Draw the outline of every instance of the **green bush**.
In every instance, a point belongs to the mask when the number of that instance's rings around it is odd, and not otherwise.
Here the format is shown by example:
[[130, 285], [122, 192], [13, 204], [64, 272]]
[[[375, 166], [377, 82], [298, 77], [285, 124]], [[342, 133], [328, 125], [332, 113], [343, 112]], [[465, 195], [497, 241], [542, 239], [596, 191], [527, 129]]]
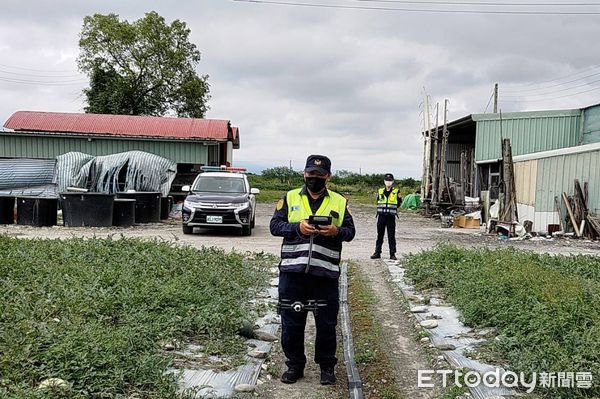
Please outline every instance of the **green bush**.
[[407, 277], [413, 280], [419, 289], [442, 287], [446, 291], [448, 298], [461, 312], [466, 325], [477, 327], [496, 327], [501, 338], [491, 343], [491, 350], [498, 359], [505, 359], [512, 371], [529, 373], [536, 372], [592, 372], [595, 379], [593, 389], [568, 389], [540, 390], [539, 394], [554, 398], [597, 398], [600, 394], [600, 284], [600, 261], [598, 257], [586, 256], [557, 256], [543, 255], [512, 249], [465, 249], [445, 244], [433, 250], [410, 256], [406, 259]]
[[[377, 190], [383, 186], [383, 174], [368, 174], [362, 175], [342, 170], [337, 172], [333, 175], [329, 185], [331, 189], [340, 193], [356, 202], [367, 204], [374, 204]], [[303, 183], [302, 172], [291, 169], [287, 167], [277, 167], [262, 171], [261, 175], [249, 174], [248, 178], [251, 186], [262, 190], [261, 194], [258, 195], [257, 200], [261, 202], [272, 202], [274, 194], [277, 199], [282, 197], [284, 193], [292, 189], [300, 187]], [[411, 178], [396, 180], [396, 185], [400, 190], [403, 197], [420, 189], [420, 182]]]
[[151, 242], [133, 239], [19, 240], [0, 236], [0, 397], [25, 398], [46, 397], [35, 388], [46, 378], [60, 378], [73, 384], [66, 397], [114, 397], [136, 393], [144, 398], [178, 398], [174, 375], [165, 373], [173, 360], [163, 349], [166, 342], [194, 342], [204, 346], [208, 353], [231, 355], [243, 348], [243, 339], [236, 334], [243, 322], [252, 316], [248, 301], [266, 282], [265, 267], [274, 260], [261, 254], [249, 256], [210, 248], [199, 250], [157, 241]]

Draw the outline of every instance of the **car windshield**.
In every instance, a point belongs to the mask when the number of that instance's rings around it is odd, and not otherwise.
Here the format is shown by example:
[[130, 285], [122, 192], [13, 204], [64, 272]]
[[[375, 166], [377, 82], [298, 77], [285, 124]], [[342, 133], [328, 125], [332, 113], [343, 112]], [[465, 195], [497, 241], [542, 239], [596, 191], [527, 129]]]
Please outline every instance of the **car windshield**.
[[246, 193], [244, 181], [242, 178], [207, 176], [202, 176], [197, 181], [193, 188], [193, 191], [202, 192], [236, 193]]

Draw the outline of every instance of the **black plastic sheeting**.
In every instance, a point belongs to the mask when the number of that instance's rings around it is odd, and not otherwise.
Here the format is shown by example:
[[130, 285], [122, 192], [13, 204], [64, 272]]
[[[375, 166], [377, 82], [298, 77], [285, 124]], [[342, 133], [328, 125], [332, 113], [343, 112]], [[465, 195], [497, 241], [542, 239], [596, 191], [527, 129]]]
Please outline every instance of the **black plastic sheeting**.
[[348, 305], [348, 283], [347, 270], [348, 266], [345, 262], [341, 268], [340, 299], [340, 306], [341, 324], [343, 343], [343, 349], [348, 381], [349, 395], [350, 399], [360, 399], [364, 398], [362, 387], [362, 382], [355, 361], [354, 348], [350, 316]]

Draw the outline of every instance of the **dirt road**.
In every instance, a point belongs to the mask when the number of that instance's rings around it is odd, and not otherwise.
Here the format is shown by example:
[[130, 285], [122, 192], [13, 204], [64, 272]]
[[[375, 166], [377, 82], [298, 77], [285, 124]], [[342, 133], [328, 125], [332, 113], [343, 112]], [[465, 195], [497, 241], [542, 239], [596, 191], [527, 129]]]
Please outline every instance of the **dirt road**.
[[[369, 283], [379, 302], [376, 317], [381, 323], [390, 346], [390, 354], [397, 373], [398, 388], [405, 398], [431, 398], [433, 394], [416, 388], [416, 370], [427, 367], [427, 358], [411, 335], [414, 320], [402, 310], [399, 301], [395, 298], [387, 279], [387, 273], [383, 261], [373, 261], [369, 259], [374, 249], [375, 227], [375, 207], [356, 206], [352, 208], [358, 235], [352, 243], [344, 244], [343, 258], [355, 260], [359, 267], [359, 272]], [[0, 227], [0, 233], [23, 238], [55, 238], [120, 236], [174, 240], [197, 247], [216, 246], [227, 250], [248, 251], [264, 251], [278, 255], [281, 242], [280, 238], [272, 237], [269, 232], [269, 221], [275, 206], [270, 204], [258, 204], [256, 226], [251, 237], [243, 237], [236, 231], [202, 230], [193, 235], [183, 235], [180, 221], [172, 219], [165, 223], [125, 228], [67, 228], [63, 227], [39, 228], [12, 225]], [[461, 231], [439, 228], [439, 222], [413, 214], [401, 214], [397, 227], [398, 255], [415, 252], [432, 247], [441, 242], [451, 242], [467, 246], [481, 245], [496, 247], [508, 245], [539, 252], [600, 254], [598, 242], [562, 239], [533, 241], [502, 241], [492, 236], [483, 235], [477, 231]], [[307, 370], [307, 377], [301, 382], [292, 386], [285, 386], [275, 379], [267, 380], [261, 388], [261, 398], [296, 398], [309, 399], [338, 397], [332, 389], [318, 386], [318, 370], [312, 363]], [[280, 350], [273, 353], [275, 364], [283, 361]], [[309, 341], [314, 333], [314, 326], [311, 322], [308, 328]], [[312, 345], [307, 343], [308, 359], [312, 358]], [[274, 364], [275, 374], [283, 370], [283, 365]], [[343, 365], [339, 365], [338, 376], [344, 377]], [[384, 256], [388, 252], [384, 244]]]
[[[228, 250], [247, 251], [261, 251], [278, 254], [282, 239], [271, 236], [269, 232], [269, 222], [275, 206], [270, 204], [258, 204], [256, 226], [251, 237], [240, 236], [238, 230], [215, 230], [197, 229], [193, 235], [183, 235], [180, 220], [171, 219], [164, 223], [141, 225], [128, 228], [70, 228], [59, 226], [41, 228], [15, 225], [0, 225], [0, 233], [21, 238], [53, 238], [121, 236], [175, 240], [197, 247], [214, 246]], [[398, 220], [396, 234], [399, 254], [415, 252], [434, 246], [440, 242], [452, 242], [463, 245], [484, 245], [492, 247], [508, 245], [540, 252], [563, 253], [580, 253], [599, 254], [600, 245], [596, 242], [562, 239], [535, 241], [502, 241], [492, 236], [484, 235], [474, 230], [444, 229], [439, 227], [439, 222], [413, 214], [403, 213]], [[361, 261], [368, 260], [374, 249], [376, 219], [374, 207], [354, 206], [352, 212], [357, 230], [356, 238], [352, 242], [344, 246], [343, 258]], [[384, 256], [387, 247], [384, 245]]]

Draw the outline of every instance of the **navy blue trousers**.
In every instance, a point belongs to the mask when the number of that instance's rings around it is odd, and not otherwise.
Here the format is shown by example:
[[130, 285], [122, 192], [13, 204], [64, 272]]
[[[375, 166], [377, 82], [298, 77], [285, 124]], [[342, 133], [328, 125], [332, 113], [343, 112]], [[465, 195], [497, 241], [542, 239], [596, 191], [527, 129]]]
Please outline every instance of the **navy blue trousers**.
[[[322, 367], [332, 367], [337, 363], [336, 350], [336, 329], [339, 306], [339, 296], [338, 279], [316, 276], [310, 274], [289, 272], [280, 272], [278, 289], [280, 298], [292, 301], [327, 300], [327, 306], [320, 308], [315, 314], [316, 333], [314, 361]], [[295, 312], [290, 309], [281, 309], [282, 329], [282, 348], [287, 359], [286, 364], [289, 368], [304, 369], [306, 362], [304, 335], [307, 316], [307, 312]]]
[[377, 217], [377, 238], [375, 252], [380, 254], [382, 250], [384, 235], [387, 229], [390, 255], [395, 254], [396, 252], [395, 225], [396, 227], [396, 215], [390, 214], [379, 214]]

